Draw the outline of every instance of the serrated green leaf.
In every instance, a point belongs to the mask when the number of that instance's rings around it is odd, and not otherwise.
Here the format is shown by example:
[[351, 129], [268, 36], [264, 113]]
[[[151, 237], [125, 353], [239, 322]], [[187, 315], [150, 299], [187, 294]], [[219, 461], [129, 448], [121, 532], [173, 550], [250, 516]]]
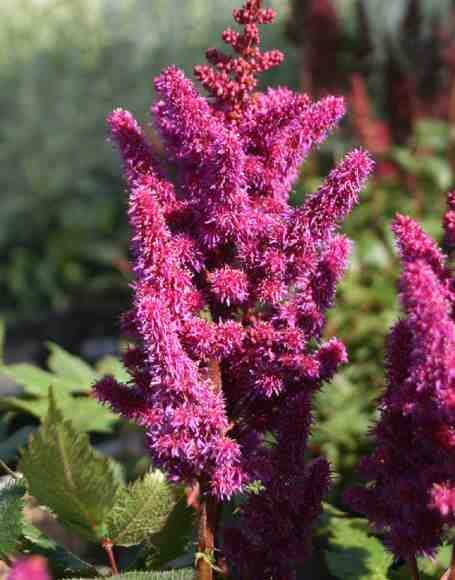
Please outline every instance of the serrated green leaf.
[[14, 412], [30, 414], [37, 418], [41, 419], [46, 415], [49, 404], [47, 399], [42, 398], [24, 399], [16, 397], [0, 397], [0, 409], [4, 411], [14, 411]]
[[[196, 577], [194, 569], [185, 569], [183, 570], [157, 572], [130, 572], [123, 574], [113, 576], [109, 576], [110, 580], [194, 580]], [[85, 580], [81, 578], [72, 578], [71, 580]], [[97, 578], [93, 580], [104, 580], [101, 578]]]
[[330, 572], [335, 578], [354, 580], [387, 580], [389, 569], [393, 561], [392, 556], [378, 539], [368, 534], [365, 520], [357, 519], [333, 518], [330, 523], [330, 530], [329, 548], [326, 553], [326, 560]]
[[[110, 411], [108, 407], [101, 405], [94, 399], [87, 397], [72, 397], [59, 390], [54, 391], [56, 401], [64, 414], [71, 417], [73, 425], [76, 430], [85, 432], [92, 431], [108, 433], [112, 431], [113, 426], [119, 421], [119, 417]], [[0, 400], [0, 409], [30, 414], [41, 420], [46, 417], [49, 406], [49, 398], [35, 398], [1, 397]]]
[[161, 472], [156, 471], [146, 475], [143, 479], [137, 481], [127, 488], [121, 491], [113, 508], [107, 519], [106, 524], [108, 537], [114, 545], [123, 546], [130, 546], [140, 544], [150, 536], [159, 532], [164, 525], [175, 504], [175, 497]]
[[25, 487], [18, 483], [9, 483], [0, 489], [0, 557], [4, 557], [9, 555], [14, 552], [17, 547], [19, 539], [22, 533], [23, 521], [23, 515]]
[[165, 524], [159, 533], [151, 536], [148, 540], [149, 547], [146, 557], [146, 565], [147, 569], [157, 569], [165, 567], [168, 563], [180, 557], [188, 552], [188, 545], [192, 543], [195, 526], [195, 519], [194, 510], [188, 507], [185, 496], [180, 498], [177, 502], [168, 517]]
[[50, 351], [48, 361], [48, 365], [51, 371], [60, 376], [64, 377], [69, 380], [75, 381], [80, 386], [79, 390], [84, 391], [89, 390], [91, 386], [99, 377], [98, 373], [80, 358], [69, 353], [56, 344], [48, 341], [47, 345]]
[[108, 407], [89, 397], [70, 397], [60, 401], [60, 406], [65, 416], [71, 417], [72, 424], [77, 431], [87, 432], [91, 431], [103, 433], [110, 433], [115, 424], [119, 422], [119, 417], [112, 412]]
[[0, 367], [0, 373], [11, 379], [19, 385], [22, 386], [27, 394], [38, 396], [47, 396], [48, 391], [51, 386], [57, 389], [63, 389], [69, 393], [79, 390], [79, 383], [45, 371], [31, 364], [22, 363], [14, 365], [4, 365]]
[[27, 480], [30, 492], [39, 502], [49, 507], [64, 525], [90, 540], [98, 541], [105, 537], [105, 521], [114, 504], [119, 487], [111, 461], [97, 453], [90, 445], [87, 435], [77, 432], [70, 420], [65, 420], [63, 414], [56, 406], [53, 395], [51, 394], [49, 412], [40, 429], [34, 434], [28, 447], [24, 450], [19, 465], [19, 469]]
[[22, 550], [25, 554], [30, 554], [43, 556], [48, 562], [51, 572], [59, 577], [71, 574], [78, 574], [87, 577], [93, 577], [97, 572], [96, 568], [90, 564], [82, 560], [77, 556], [46, 536], [37, 528], [28, 522], [24, 522], [23, 535], [24, 538]]

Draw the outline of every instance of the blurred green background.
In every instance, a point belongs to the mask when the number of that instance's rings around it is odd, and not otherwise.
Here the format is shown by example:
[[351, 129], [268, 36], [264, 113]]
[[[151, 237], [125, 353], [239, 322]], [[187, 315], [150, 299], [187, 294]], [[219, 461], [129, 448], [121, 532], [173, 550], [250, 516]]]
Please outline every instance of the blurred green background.
[[[116, 106], [128, 107], [141, 121], [148, 122], [148, 109], [152, 100], [152, 79], [163, 67], [176, 63], [191, 74], [192, 65], [203, 61], [205, 48], [218, 41], [219, 34], [230, 19], [235, 0], [222, 0], [216, 8], [201, 0], [3, 0], [0, 4], [0, 108], [2, 121], [0, 128], [0, 184], [2, 195], [0, 223], [0, 316], [6, 319], [11, 334], [27, 340], [51, 337], [77, 350], [87, 338], [117, 335], [116, 320], [128, 299], [127, 277], [127, 235], [124, 191], [117, 157], [106, 140], [105, 116]], [[286, 16], [286, 2], [277, 2], [281, 9], [282, 22], [267, 35], [268, 44], [284, 44], [283, 20]], [[273, 82], [295, 82], [290, 63]]]
[[[6, 359], [44, 361], [43, 341], [50, 339], [92, 361], [117, 349], [118, 317], [130, 301], [125, 196], [117, 156], [106, 139], [105, 115], [117, 105], [130, 109], [145, 124], [153, 95], [150, 81], [163, 67], [176, 63], [191, 75], [192, 65], [203, 61], [206, 47], [220, 45], [219, 34], [231, 21], [231, 10], [240, 3], [234, 0], [2, 0], [0, 7], [0, 185], [2, 202], [0, 216], [0, 315], [8, 327]], [[346, 95], [351, 112], [339, 131], [307, 162], [292, 197], [298, 204], [348, 148], [360, 145], [370, 149], [377, 159], [377, 172], [362, 197], [362, 202], [347, 222], [346, 230], [356, 244], [350, 271], [339, 291], [337, 306], [331, 313], [326, 334], [340, 336], [348, 345], [352, 364], [319, 395], [312, 450], [327, 452], [344, 487], [352, 475], [352, 467], [367, 444], [365, 437], [375, 402], [383, 384], [382, 356], [385, 334], [396, 314], [397, 263], [389, 230], [390, 221], [397, 210], [418, 218], [438, 239], [446, 192], [454, 185], [455, 149], [455, 2], [448, 0], [275, 0], [268, 3], [279, 10], [279, 22], [264, 31], [264, 45], [279, 47], [288, 54], [285, 64], [264, 79], [264, 83], [285, 84], [318, 96], [331, 92]]]

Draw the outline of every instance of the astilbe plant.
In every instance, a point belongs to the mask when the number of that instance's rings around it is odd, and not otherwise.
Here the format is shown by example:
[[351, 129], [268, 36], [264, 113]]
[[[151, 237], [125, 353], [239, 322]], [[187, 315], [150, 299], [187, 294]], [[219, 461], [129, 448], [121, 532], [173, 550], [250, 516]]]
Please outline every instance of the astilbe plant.
[[[402, 264], [400, 283], [400, 299], [404, 315], [390, 331], [386, 360], [387, 376], [387, 388], [380, 402], [380, 417], [372, 432], [376, 445], [372, 454], [361, 461], [361, 472], [368, 481], [368, 486], [347, 491], [347, 500], [357, 510], [365, 514], [377, 529], [385, 533], [386, 542], [395, 555], [409, 561], [417, 579], [416, 555], [432, 556], [443, 540], [444, 532], [455, 525], [455, 472], [454, 467], [455, 427], [455, 280], [446, 258], [437, 245], [413, 219], [398, 215], [392, 227], [397, 242]], [[444, 218], [445, 244], [448, 251], [455, 249], [454, 226], [454, 193], [449, 195], [449, 209]]]
[[308, 550], [310, 525], [318, 514], [331, 477], [328, 463], [322, 458], [305, 463], [305, 448], [311, 423], [311, 396], [347, 359], [344, 345], [337, 339], [321, 342], [326, 312], [333, 302], [336, 286], [347, 265], [350, 243], [339, 231], [339, 225], [359, 199], [357, 195], [373, 166], [368, 154], [356, 149], [345, 157], [316, 192], [297, 210], [287, 200], [301, 165], [312, 149], [323, 141], [344, 114], [344, 100], [330, 96], [318, 102], [282, 87], [257, 93], [258, 74], [281, 63], [283, 56], [279, 51], [261, 52], [258, 25], [274, 21], [274, 11], [261, 7], [261, 0], [250, 0], [233, 15], [244, 31], [225, 30], [223, 40], [234, 49], [235, 57], [212, 49], [207, 52], [209, 65], [195, 67], [195, 74], [210, 95], [203, 97], [178, 68], [168, 68], [154, 81], [159, 100], [152, 108], [154, 123], [165, 145], [169, 164], [159, 164], [141, 128], [128, 111], [116, 110], [108, 117], [112, 138], [121, 153], [130, 194], [129, 209], [135, 277], [133, 309], [123, 319], [124, 330], [134, 344], [123, 357], [131, 378], [130, 384], [120, 384], [108, 376], [94, 387], [97, 398], [146, 429], [148, 446], [154, 464], [166, 471], [170, 480], [187, 484], [189, 500], [199, 513], [198, 577], [212, 579], [221, 503], [259, 480], [261, 493], [248, 495], [241, 509], [241, 525], [224, 533], [224, 553], [244, 578], [292, 578], [292, 566], [304, 559]]

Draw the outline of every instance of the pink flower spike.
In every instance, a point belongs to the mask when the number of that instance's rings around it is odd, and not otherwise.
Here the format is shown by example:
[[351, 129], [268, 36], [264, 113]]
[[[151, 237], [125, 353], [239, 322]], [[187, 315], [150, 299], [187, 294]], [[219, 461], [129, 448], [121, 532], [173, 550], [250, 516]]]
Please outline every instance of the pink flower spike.
[[[366, 152], [354, 150], [333, 170], [324, 184], [297, 210], [289, 202], [291, 190], [311, 149], [321, 144], [346, 112], [344, 99], [330, 96], [316, 102], [285, 87], [259, 92], [259, 75], [283, 61], [282, 52], [261, 50], [261, 27], [274, 21], [275, 13], [260, 0], [247, 0], [234, 14], [235, 29], [228, 28], [222, 36], [229, 52], [211, 49], [206, 53], [208, 64], [195, 68], [195, 76], [209, 93], [204, 95], [180, 69], [169, 66], [154, 81], [158, 99], [150, 110], [168, 159], [159, 166], [142, 128], [128, 112], [118, 109], [109, 116], [110, 133], [120, 152], [126, 182], [130, 193], [128, 214], [131, 230], [133, 304], [121, 324], [132, 344], [123, 357], [129, 380], [122, 384], [107, 376], [94, 386], [95, 396], [122, 416], [143, 426], [152, 463], [166, 472], [171, 481], [201, 489], [200, 503], [219, 503], [245, 490], [246, 484], [260, 480], [264, 490], [258, 495], [248, 494], [238, 515], [240, 544], [226, 538], [225, 551], [246, 578], [293, 578], [293, 565], [299, 565], [309, 553], [311, 527], [330, 482], [330, 469], [324, 458], [307, 463], [307, 441], [312, 421], [312, 397], [348, 358], [344, 346], [336, 339], [321, 344], [327, 310], [333, 305], [337, 286], [347, 267], [351, 243], [337, 231], [358, 200], [359, 192], [374, 164]], [[440, 438], [451, 439], [441, 431]]]
[[122, 109], [116, 109], [108, 116], [107, 121], [111, 131], [111, 138], [118, 147], [123, 160], [125, 175], [130, 186], [139, 178], [149, 174], [152, 169], [153, 163], [150, 147], [145, 138], [142, 130], [139, 124], [129, 112]]
[[359, 149], [348, 154], [330, 174], [319, 190], [308, 198], [297, 212], [294, 219], [297, 227], [308, 227], [313, 234], [320, 238], [326, 237], [350, 212], [359, 200], [358, 196], [373, 168], [374, 164], [369, 154]]
[[33, 556], [26, 559], [17, 561], [13, 566], [7, 576], [7, 580], [51, 580], [46, 562], [43, 558], [37, 556]]
[[393, 327], [388, 338], [386, 361], [387, 388], [380, 402], [380, 417], [373, 430], [376, 447], [372, 454], [361, 461], [360, 470], [368, 484], [349, 491], [345, 498], [355, 510], [365, 514], [378, 531], [384, 532], [387, 544], [397, 557], [408, 559], [417, 555], [433, 555], [443, 540], [444, 529], [455, 526], [455, 478], [453, 468], [453, 450], [455, 446], [455, 346], [454, 293], [449, 289], [453, 279], [445, 264], [444, 256], [434, 241], [410, 218], [398, 216], [393, 225], [402, 264], [402, 270], [399, 287], [403, 316]]
[[442, 279], [447, 279], [447, 272], [445, 266], [445, 257], [436, 244], [423, 230], [420, 225], [409, 217], [398, 214], [395, 219], [392, 225], [392, 230], [395, 236], [400, 257], [404, 263], [413, 262], [419, 260], [423, 260], [432, 268], [436, 275]]
[[228, 306], [232, 304], [241, 304], [248, 298], [248, 280], [244, 272], [226, 267], [225, 268], [217, 270], [209, 274], [208, 276], [212, 292], [216, 299]]

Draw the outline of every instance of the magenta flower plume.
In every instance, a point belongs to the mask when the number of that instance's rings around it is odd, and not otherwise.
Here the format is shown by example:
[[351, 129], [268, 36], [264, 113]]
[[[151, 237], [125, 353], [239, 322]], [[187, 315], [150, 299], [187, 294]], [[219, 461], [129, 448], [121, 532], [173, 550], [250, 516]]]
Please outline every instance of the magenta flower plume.
[[216, 105], [230, 114], [231, 119], [235, 119], [241, 112], [243, 107], [249, 99], [257, 86], [257, 75], [281, 64], [284, 59], [283, 53], [277, 50], [261, 52], [260, 47], [260, 35], [258, 25], [269, 24], [275, 20], [276, 14], [274, 10], [261, 7], [262, 0], [247, 0], [242, 8], [234, 11], [234, 20], [244, 27], [243, 34], [228, 28], [223, 34], [222, 39], [239, 56], [235, 58], [216, 49], [209, 49], [206, 54], [209, 65], [195, 66], [195, 74], [202, 84], [216, 100]]
[[294, 566], [299, 566], [304, 562], [308, 554], [312, 523], [321, 511], [321, 502], [328, 490], [330, 481], [330, 471], [328, 463], [323, 457], [306, 463], [302, 452], [305, 447], [311, 422], [311, 401], [307, 393], [301, 393], [292, 398], [289, 398], [276, 418], [277, 429], [280, 435], [275, 448], [270, 452], [263, 451], [251, 460], [256, 478], [264, 488], [259, 492], [253, 492], [243, 508], [242, 523], [238, 529], [230, 529], [225, 533], [226, 551], [231, 560], [237, 562], [242, 578], [271, 578], [279, 580], [289, 580], [294, 577], [290, 569], [290, 561], [294, 561]]
[[[328, 485], [329, 469], [324, 459], [305, 466], [305, 447], [311, 421], [311, 396], [347, 360], [345, 348], [337, 339], [321, 342], [326, 310], [332, 305], [337, 285], [347, 266], [351, 244], [337, 229], [358, 200], [358, 194], [373, 166], [369, 155], [361, 150], [353, 151], [335, 168], [321, 188], [297, 210], [288, 203], [292, 186], [307, 155], [327, 137], [344, 113], [344, 100], [331, 96], [313, 104], [309, 97], [283, 88], [256, 93], [258, 74], [283, 60], [279, 52], [260, 53], [258, 26], [273, 21], [274, 12], [261, 7], [261, 0], [250, 0], [233, 15], [245, 32], [226, 31], [223, 37], [238, 56], [234, 58], [209, 50], [210, 66], [198, 67], [195, 74], [212, 96], [204, 97], [182, 71], [170, 66], [154, 82], [159, 101], [150, 110], [166, 149], [169, 166], [159, 165], [142, 129], [129, 113], [117, 109], [108, 119], [113, 140], [119, 149], [130, 194], [129, 216], [132, 232], [134, 298], [132, 310], [123, 318], [125, 332], [136, 345], [125, 352], [124, 363], [131, 377], [129, 384], [119, 384], [110, 376], [95, 385], [95, 395], [125, 417], [144, 426], [153, 462], [164, 469], [173, 480], [199, 485], [202, 491], [221, 501], [244, 489], [247, 483], [260, 479], [266, 491], [244, 507], [241, 525], [254, 556], [251, 564], [258, 578], [270, 565], [258, 546], [282, 545], [296, 539], [272, 573], [291, 578], [290, 561], [304, 556], [308, 533]], [[277, 505], [287, 525], [270, 534]], [[292, 482], [286, 502], [281, 506], [287, 480]], [[256, 513], [261, 503], [265, 505], [261, 519]]]
[[7, 576], [7, 580], [51, 580], [48, 571], [46, 561], [40, 557], [34, 556], [26, 559], [17, 561], [13, 566]]
[[400, 296], [404, 317], [391, 329], [387, 351], [387, 389], [380, 404], [381, 416], [373, 431], [376, 448], [371, 456], [363, 460], [360, 469], [369, 482], [367, 487], [348, 491], [348, 500], [354, 508], [365, 514], [378, 529], [385, 531], [388, 544], [398, 557], [411, 558], [418, 554], [431, 555], [441, 543], [444, 527], [454, 525], [455, 473], [453, 467], [453, 451], [455, 444], [455, 324], [453, 316], [454, 295], [450, 292], [448, 281], [450, 274], [443, 255], [432, 241], [412, 219], [398, 216], [393, 226], [401, 256], [403, 267], [400, 283]]

